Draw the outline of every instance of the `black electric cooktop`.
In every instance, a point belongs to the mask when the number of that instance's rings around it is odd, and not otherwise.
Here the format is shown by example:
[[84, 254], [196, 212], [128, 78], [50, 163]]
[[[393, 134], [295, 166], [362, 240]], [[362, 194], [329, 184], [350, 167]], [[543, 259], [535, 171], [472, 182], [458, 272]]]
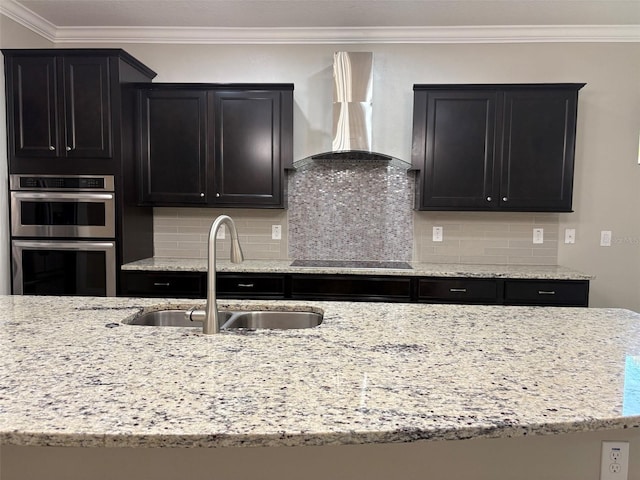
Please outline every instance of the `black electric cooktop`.
[[407, 262], [389, 261], [367, 261], [333, 260], [296, 260], [292, 262], [291, 266], [310, 267], [322, 267], [351, 268], [375, 268], [398, 269], [413, 269]]

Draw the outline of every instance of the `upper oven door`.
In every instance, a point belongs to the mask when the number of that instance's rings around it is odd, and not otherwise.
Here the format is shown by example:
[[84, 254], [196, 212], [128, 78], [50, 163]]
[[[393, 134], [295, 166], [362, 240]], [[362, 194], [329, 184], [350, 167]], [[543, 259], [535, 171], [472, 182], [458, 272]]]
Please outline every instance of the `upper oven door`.
[[115, 208], [114, 193], [109, 193], [15, 192], [11, 192], [11, 227], [13, 236], [38, 237], [97, 238], [115, 238]]

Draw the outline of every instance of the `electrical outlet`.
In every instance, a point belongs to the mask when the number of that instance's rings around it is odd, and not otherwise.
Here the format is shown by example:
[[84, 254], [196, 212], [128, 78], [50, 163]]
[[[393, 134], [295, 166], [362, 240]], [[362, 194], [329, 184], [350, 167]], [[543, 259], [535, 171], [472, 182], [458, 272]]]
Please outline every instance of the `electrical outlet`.
[[600, 480], [628, 480], [629, 445], [629, 442], [612, 442], [602, 441], [601, 468]]
[[601, 231], [600, 246], [604, 246], [607, 247], [611, 246], [612, 232], [610, 231]]
[[272, 240], [280, 240], [282, 235], [282, 226], [280, 225], [272, 225]]
[[533, 231], [533, 243], [536, 244], [543, 244], [544, 240], [544, 232], [543, 228], [534, 228]]
[[432, 238], [433, 242], [442, 242], [443, 240], [443, 227], [441, 226], [434, 226], [432, 230]]
[[575, 240], [576, 230], [574, 229], [565, 229], [565, 238], [564, 243], [567, 244], [575, 244]]
[[219, 239], [224, 240], [226, 235], [226, 226], [222, 224], [222, 228], [219, 228], [216, 234], [216, 239]]

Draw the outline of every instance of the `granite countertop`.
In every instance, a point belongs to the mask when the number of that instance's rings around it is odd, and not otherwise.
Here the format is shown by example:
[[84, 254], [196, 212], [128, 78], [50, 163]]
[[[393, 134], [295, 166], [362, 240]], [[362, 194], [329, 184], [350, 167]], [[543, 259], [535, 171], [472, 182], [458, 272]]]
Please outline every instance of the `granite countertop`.
[[[489, 265], [415, 263], [411, 263], [411, 269], [375, 268], [306, 267], [297, 267], [291, 266], [292, 260], [252, 260], [248, 259], [238, 265], [226, 260], [217, 260], [217, 272], [275, 273], [343, 274], [378, 275], [442, 277], [497, 278], [537, 279], [558, 280], [591, 280], [593, 276], [561, 266]], [[123, 265], [122, 269], [129, 271], [186, 271], [207, 272], [207, 259], [164, 258], [154, 257], [133, 262]]]
[[335, 445], [555, 434], [594, 430], [640, 427], [640, 375], [640, 314], [620, 309], [603, 309], [284, 301], [220, 301], [220, 308], [322, 309], [325, 322], [313, 329], [274, 331], [238, 331], [204, 336], [199, 328], [147, 327], [124, 325], [120, 321], [152, 305], [180, 305], [185, 300], [111, 298], [0, 296], [0, 445], [172, 447]]

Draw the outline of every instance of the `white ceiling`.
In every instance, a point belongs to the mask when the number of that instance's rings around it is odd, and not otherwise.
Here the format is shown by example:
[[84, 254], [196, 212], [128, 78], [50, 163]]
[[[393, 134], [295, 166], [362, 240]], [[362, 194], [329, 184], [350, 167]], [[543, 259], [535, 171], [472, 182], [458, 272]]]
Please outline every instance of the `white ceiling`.
[[372, 41], [371, 34], [376, 33], [390, 41], [425, 37], [425, 32], [438, 32], [439, 37], [454, 32], [473, 31], [475, 35], [495, 35], [497, 31], [506, 35], [526, 31], [534, 34], [583, 36], [577, 41], [588, 41], [588, 35], [618, 36], [618, 41], [640, 41], [640, 0], [0, 0], [0, 12], [57, 42], [143, 39], [146, 35], [158, 39], [164, 34], [170, 36], [179, 32], [184, 39], [201, 37], [205, 31], [207, 38], [236, 38], [239, 30], [246, 36], [250, 32], [291, 41], [307, 37], [326, 40], [340, 32], [346, 39]]

